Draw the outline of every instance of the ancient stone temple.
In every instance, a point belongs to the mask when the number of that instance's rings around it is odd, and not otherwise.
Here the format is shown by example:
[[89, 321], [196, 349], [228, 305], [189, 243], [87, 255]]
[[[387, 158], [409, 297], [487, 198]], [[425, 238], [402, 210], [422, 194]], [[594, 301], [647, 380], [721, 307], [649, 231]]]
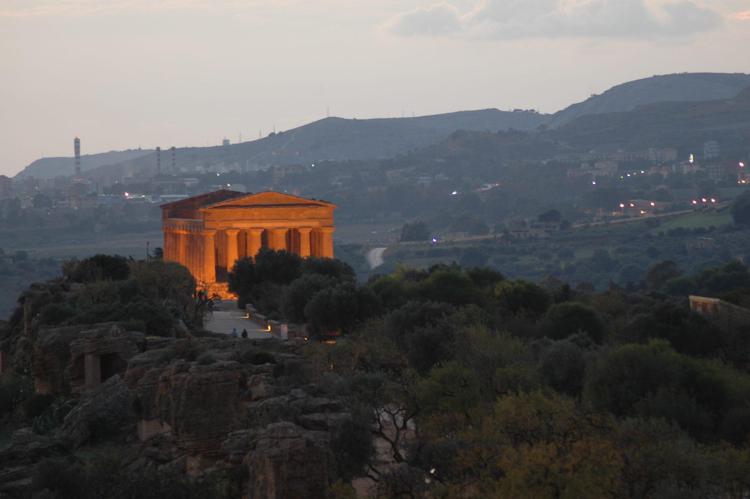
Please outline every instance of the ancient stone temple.
[[261, 248], [290, 251], [304, 257], [333, 257], [333, 213], [336, 206], [331, 203], [274, 192], [249, 194], [227, 190], [220, 190], [162, 205], [162, 212], [164, 239], [164, 260], [180, 263], [188, 268], [200, 286], [212, 293], [227, 294], [227, 277], [237, 259], [255, 256]]

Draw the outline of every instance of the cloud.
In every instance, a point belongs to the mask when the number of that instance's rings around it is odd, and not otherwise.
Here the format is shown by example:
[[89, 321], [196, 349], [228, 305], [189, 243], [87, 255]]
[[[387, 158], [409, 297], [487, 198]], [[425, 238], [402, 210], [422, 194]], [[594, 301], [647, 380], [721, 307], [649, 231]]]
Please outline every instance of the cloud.
[[711, 30], [721, 25], [723, 18], [717, 11], [702, 7], [689, 0], [668, 0], [658, 5], [651, 5], [645, 0], [483, 0], [464, 12], [445, 2], [399, 14], [385, 25], [393, 33], [404, 36], [458, 35], [497, 39], [584, 37], [614, 37], [677, 36]]
[[389, 30], [397, 34], [406, 36], [417, 35], [442, 35], [454, 33], [462, 30], [462, 24], [460, 18], [460, 12], [454, 6], [444, 3], [434, 5], [417, 9], [393, 19], [388, 27]]

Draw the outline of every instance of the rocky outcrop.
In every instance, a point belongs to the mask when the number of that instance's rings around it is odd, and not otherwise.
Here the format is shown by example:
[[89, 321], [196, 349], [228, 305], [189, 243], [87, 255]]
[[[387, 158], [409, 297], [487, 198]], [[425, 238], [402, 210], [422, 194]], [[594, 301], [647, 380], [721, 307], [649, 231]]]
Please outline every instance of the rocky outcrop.
[[72, 447], [76, 448], [97, 437], [107, 436], [120, 433], [132, 434], [135, 427], [135, 420], [131, 405], [130, 393], [126, 384], [119, 375], [115, 375], [92, 391], [83, 395], [78, 404], [65, 418], [59, 432], [60, 439], [65, 439]]
[[76, 391], [96, 386], [101, 382], [116, 374], [123, 374], [127, 367], [127, 361], [144, 348], [144, 337], [142, 333], [126, 331], [112, 322], [92, 325], [82, 325], [54, 328], [41, 328], [38, 333], [33, 352], [33, 367], [37, 392], [42, 393], [60, 393], [72, 389]]
[[78, 336], [83, 328], [91, 329], [91, 326], [77, 326], [48, 328], [44, 327], [39, 330], [33, 348], [32, 361], [37, 393], [55, 393], [67, 391], [69, 387], [69, 380], [65, 374], [70, 361], [70, 345]]
[[302, 498], [315, 499], [328, 497], [329, 474], [332, 467], [333, 457], [329, 449], [328, 434], [304, 429], [290, 422], [282, 422], [270, 425], [258, 433], [244, 435], [251, 449], [245, 458], [244, 463], [249, 473], [247, 495], [248, 499], [291, 499]]
[[16, 431], [12, 436], [10, 443], [0, 451], [0, 498], [26, 497], [32, 482], [32, 478], [37, 465], [46, 458], [68, 455], [69, 453], [65, 446], [59, 440], [36, 434], [29, 428]]
[[180, 446], [192, 455], [216, 456], [226, 435], [237, 428], [239, 409], [242, 366], [235, 362], [217, 362], [206, 365], [180, 360], [163, 367], [154, 367], [145, 371], [138, 380], [131, 379], [137, 417], [143, 421], [157, 421], [174, 434]]

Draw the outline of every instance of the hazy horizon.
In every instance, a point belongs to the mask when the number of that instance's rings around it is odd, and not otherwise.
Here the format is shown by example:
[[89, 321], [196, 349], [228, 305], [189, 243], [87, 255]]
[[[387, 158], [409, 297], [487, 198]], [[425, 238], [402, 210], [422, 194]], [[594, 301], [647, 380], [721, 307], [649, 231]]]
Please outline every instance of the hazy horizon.
[[273, 130], [286, 130], [330, 115], [363, 118], [425, 115], [481, 108], [532, 108], [551, 113], [623, 82], [659, 74], [687, 72], [750, 72], [746, 49], [750, 44], [750, 12], [746, 1], [593, 0], [582, 2], [549, 0], [363, 1], [355, 6], [341, 0], [299, 1], [112, 0], [105, 2], [90, 0], [6, 0], [0, 8], [0, 67], [6, 77], [0, 83], [0, 95], [6, 108], [0, 119], [0, 131], [6, 142], [0, 153], [0, 174], [13, 175], [39, 157], [71, 156], [73, 136], [81, 136], [84, 154], [141, 147], [200, 146], [220, 144], [222, 138], [252, 140]]

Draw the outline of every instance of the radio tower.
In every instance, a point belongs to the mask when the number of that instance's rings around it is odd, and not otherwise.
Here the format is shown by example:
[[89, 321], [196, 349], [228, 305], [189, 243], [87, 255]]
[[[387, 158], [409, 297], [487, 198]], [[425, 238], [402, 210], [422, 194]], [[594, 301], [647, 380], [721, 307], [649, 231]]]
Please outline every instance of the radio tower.
[[161, 157], [160, 159], [161, 153], [161, 149], [158, 145], [156, 148], [156, 165], [157, 175], [161, 175]]
[[75, 137], [74, 142], [75, 167], [75, 172], [76, 178], [80, 178], [81, 174], [80, 148], [80, 139], [77, 137]]

